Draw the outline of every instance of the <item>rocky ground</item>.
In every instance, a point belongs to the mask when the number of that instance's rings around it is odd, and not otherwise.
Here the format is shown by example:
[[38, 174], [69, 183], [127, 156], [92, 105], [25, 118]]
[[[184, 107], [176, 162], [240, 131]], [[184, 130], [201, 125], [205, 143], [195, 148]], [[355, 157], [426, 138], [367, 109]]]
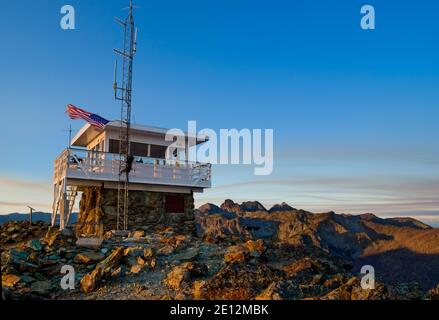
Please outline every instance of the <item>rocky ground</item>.
[[[348, 299], [439, 299], [439, 281], [428, 287], [418, 281], [394, 282], [384, 279], [378, 274], [374, 289], [362, 289], [356, 265], [370, 254], [383, 253], [403, 248], [433, 253], [437, 245], [431, 239], [438, 241], [430, 228], [414, 220], [395, 220], [383, 222], [372, 216], [360, 218], [331, 214], [313, 216], [283, 204], [267, 210], [254, 202], [238, 205], [227, 200], [223, 206], [205, 205], [196, 213], [198, 233], [176, 227], [159, 226], [141, 229], [129, 233], [107, 232], [101, 246], [95, 249], [78, 247], [73, 232], [67, 229], [63, 231], [49, 230], [41, 235], [33, 229], [44, 230], [46, 225], [33, 226], [10, 223], [1, 229], [3, 253], [1, 259], [2, 280], [5, 297], [11, 299]], [[62, 290], [61, 285], [63, 265], [71, 265], [75, 271], [75, 289]], [[420, 249], [421, 243], [426, 236], [431, 247]], [[428, 269], [439, 271], [439, 267], [433, 259]], [[419, 240], [416, 244], [405, 243], [408, 236]], [[20, 229], [20, 235], [12, 237]]]

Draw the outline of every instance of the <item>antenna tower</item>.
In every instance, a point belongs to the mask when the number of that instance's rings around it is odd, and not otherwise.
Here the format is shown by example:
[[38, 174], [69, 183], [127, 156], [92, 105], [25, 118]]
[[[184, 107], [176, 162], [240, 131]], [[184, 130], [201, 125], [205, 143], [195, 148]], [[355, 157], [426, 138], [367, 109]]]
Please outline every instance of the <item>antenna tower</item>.
[[123, 50], [114, 49], [114, 51], [122, 60], [122, 81], [120, 86], [118, 86], [116, 77], [117, 71], [117, 58], [114, 67], [114, 80], [113, 84], [115, 99], [121, 101], [121, 110], [119, 140], [119, 175], [118, 188], [117, 211], [117, 230], [128, 230], [129, 190], [129, 173], [133, 162], [130, 152], [130, 143], [131, 111], [132, 81], [133, 59], [136, 52], [137, 36], [137, 30], [134, 25], [132, 0], [130, 0], [129, 13], [125, 20], [121, 20], [117, 18], [114, 20], [123, 28], [124, 38], [124, 43]]

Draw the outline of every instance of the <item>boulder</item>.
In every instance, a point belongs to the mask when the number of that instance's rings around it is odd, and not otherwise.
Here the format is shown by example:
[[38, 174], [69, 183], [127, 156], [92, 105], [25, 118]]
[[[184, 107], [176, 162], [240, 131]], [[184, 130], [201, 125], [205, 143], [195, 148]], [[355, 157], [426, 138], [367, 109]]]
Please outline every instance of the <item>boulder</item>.
[[100, 283], [102, 279], [112, 273], [113, 269], [115, 269], [120, 263], [123, 257], [124, 251], [124, 247], [118, 247], [105, 259], [98, 264], [97, 264], [95, 269], [83, 277], [80, 282], [83, 290], [86, 293], [93, 292]]
[[241, 246], [233, 246], [229, 247], [224, 255], [224, 261], [227, 263], [242, 263], [248, 260], [248, 251], [244, 248]]
[[259, 257], [264, 253], [266, 249], [264, 243], [265, 242], [261, 239], [255, 241], [253, 240], [249, 240], [242, 245], [242, 246], [248, 250], [250, 256], [253, 257]]
[[375, 289], [362, 289], [360, 282], [360, 279], [356, 277], [352, 277], [345, 283], [340, 286], [319, 299], [326, 300], [382, 300], [393, 299], [397, 298], [393, 296], [386, 286], [381, 283], [377, 282], [375, 284]]
[[167, 275], [164, 281], [165, 284], [169, 287], [175, 290], [181, 289], [181, 285], [189, 280], [190, 275], [186, 264], [183, 265], [174, 267]]
[[439, 285], [434, 288], [430, 289], [427, 293], [426, 298], [428, 299], [435, 300], [439, 300]]
[[52, 286], [50, 281], [46, 280], [47, 281], [37, 281], [32, 283], [31, 287], [31, 291], [38, 294], [44, 295], [48, 294]]
[[273, 282], [262, 292], [257, 296], [256, 295], [255, 300], [284, 300], [281, 295], [279, 291], [279, 289], [277, 283]]
[[74, 232], [73, 230], [69, 228], [64, 228], [66, 229], [61, 230], [61, 236], [68, 238], [73, 238], [74, 236]]
[[265, 251], [265, 246], [263, 240], [260, 239], [256, 241], [250, 240], [242, 244], [238, 245], [230, 246], [224, 255], [224, 261], [227, 263], [240, 263], [248, 261], [251, 258], [260, 258]]
[[26, 262], [29, 258], [30, 254], [28, 252], [16, 249], [11, 249], [9, 252], [7, 251], [2, 254], [2, 265], [11, 264], [15, 265], [19, 265], [21, 263]]
[[302, 278], [306, 276], [311, 276], [317, 273], [318, 273], [318, 269], [316, 265], [311, 258], [304, 258], [283, 267], [283, 270], [288, 278]]
[[211, 300], [248, 300], [253, 299], [271, 284], [280, 280], [280, 274], [265, 265], [259, 264], [255, 265], [241, 264], [230, 264], [222, 268], [219, 272], [199, 286], [197, 290], [197, 298]]
[[271, 283], [268, 287], [255, 297], [256, 300], [297, 300], [305, 298], [305, 295], [300, 285], [292, 281], [283, 281], [275, 282]]
[[149, 259], [153, 258], [154, 254], [154, 252], [153, 248], [144, 248], [143, 255], [144, 258]]
[[188, 282], [194, 277], [199, 277], [207, 274], [207, 266], [203, 264], [188, 262], [181, 265], [174, 267], [167, 275], [164, 282], [167, 286], [175, 290], [179, 290], [188, 285]]
[[131, 267], [130, 272], [136, 274], [140, 272], [144, 269], [145, 265], [143, 264], [136, 264]]
[[193, 297], [195, 300], [199, 300], [202, 299], [203, 291], [202, 291], [204, 284], [205, 286], [206, 281], [204, 280], [195, 280], [193, 284]]
[[130, 267], [131, 267], [137, 264], [137, 258], [139, 257], [143, 257], [144, 255], [144, 248], [139, 246], [140, 247], [129, 247], [125, 249], [123, 254], [124, 258], [124, 263]]
[[34, 240], [29, 240], [26, 245], [26, 247], [38, 252], [42, 250], [43, 248], [43, 246], [40, 240], [36, 239], [32, 239]]
[[21, 277], [21, 281], [26, 284], [29, 284], [34, 282], [37, 280], [33, 277], [28, 275], [22, 275]]
[[13, 287], [18, 283], [19, 283], [21, 279], [20, 278], [19, 276], [12, 274], [4, 274], [6, 275], [2, 275], [2, 285], [6, 287]]
[[132, 235], [132, 237], [136, 239], [140, 239], [145, 236], [145, 232], [144, 230], [140, 230], [138, 231], [134, 231]]
[[93, 264], [102, 261], [105, 257], [105, 255], [99, 252], [81, 252], [76, 255], [74, 259], [74, 262], [80, 264]]
[[154, 267], [158, 264], [157, 263], [155, 258], [152, 258], [151, 260], [147, 262], [147, 265], [151, 267], [152, 268], [156, 268]]
[[192, 261], [196, 259], [199, 255], [200, 254], [199, 249], [194, 247], [195, 248], [191, 248], [183, 252], [175, 254], [173, 257], [174, 260], [178, 260], [184, 262], [188, 261]]
[[43, 241], [48, 247], [59, 246], [67, 246], [73, 242], [75, 238], [74, 235], [68, 234], [66, 236], [66, 233], [56, 229], [52, 229], [48, 230], [43, 239]]

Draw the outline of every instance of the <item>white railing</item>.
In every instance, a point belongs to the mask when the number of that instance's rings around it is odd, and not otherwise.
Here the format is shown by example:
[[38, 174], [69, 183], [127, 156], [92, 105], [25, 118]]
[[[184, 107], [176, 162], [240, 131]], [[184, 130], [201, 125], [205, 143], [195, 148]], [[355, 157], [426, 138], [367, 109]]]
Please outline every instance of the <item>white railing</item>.
[[[130, 182], [137, 183], [151, 183], [192, 186], [210, 187], [211, 173], [211, 165], [206, 163], [201, 163], [167, 159], [162, 159], [146, 157], [134, 157], [134, 159], [130, 173]], [[74, 178], [109, 181], [119, 181], [120, 160], [124, 157], [118, 154], [81, 149], [70, 148], [63, 151], [59, 157], [55, 160], [54, 171], [54, 183], [58, 182], [64, 178]]]

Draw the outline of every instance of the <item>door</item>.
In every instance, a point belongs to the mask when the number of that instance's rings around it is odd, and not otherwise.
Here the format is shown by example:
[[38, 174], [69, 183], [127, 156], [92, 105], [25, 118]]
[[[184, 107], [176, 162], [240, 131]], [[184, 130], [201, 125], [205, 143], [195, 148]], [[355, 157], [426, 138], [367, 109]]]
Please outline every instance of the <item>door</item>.
[[184, 213], [184, 196], [182, 195], [166, 195], [165, 198], [165, 207], [166, 213]]

